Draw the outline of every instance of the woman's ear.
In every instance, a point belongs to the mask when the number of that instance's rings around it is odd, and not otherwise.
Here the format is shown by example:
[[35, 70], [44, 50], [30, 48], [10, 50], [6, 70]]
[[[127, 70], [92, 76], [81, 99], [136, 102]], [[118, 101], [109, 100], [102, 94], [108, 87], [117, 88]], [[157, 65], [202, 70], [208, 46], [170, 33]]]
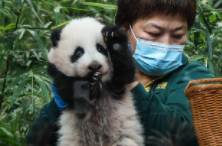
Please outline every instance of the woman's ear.
[[129, 23], [125, 22], [127, 23], [125, 23], [120, 27], [126, 31], [130, 30], [129, 29]]

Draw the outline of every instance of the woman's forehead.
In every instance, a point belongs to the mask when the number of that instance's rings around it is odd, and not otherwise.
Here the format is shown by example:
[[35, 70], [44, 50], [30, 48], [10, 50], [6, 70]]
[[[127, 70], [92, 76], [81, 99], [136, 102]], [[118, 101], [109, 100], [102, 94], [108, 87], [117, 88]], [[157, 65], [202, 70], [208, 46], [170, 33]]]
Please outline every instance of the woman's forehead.
[[145, 18], [136, 20], [133, 24], [134, 25], [136, 25], [144, 28], [148, 27], [149, 28], [153, 27], [152, 28], [162, 29], [166, 28], [171, 29], [183, 29], [187, 30], [187, 22], [185, 18], [181, 15], [180, 14], [174, 15], [167, 14], [169, 15], [161, 14], [161, 15], [157, 13], [153, 13]]

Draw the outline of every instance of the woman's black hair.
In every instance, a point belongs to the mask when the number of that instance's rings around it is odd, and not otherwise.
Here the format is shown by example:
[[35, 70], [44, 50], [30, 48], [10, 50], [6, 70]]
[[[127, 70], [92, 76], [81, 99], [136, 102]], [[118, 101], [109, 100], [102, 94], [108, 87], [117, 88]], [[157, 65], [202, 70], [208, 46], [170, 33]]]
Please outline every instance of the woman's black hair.
[[131, 24], [137, 20], [146, 18], [150, 13], [156, 12], [159, 14], [166, 14], [175, 15], [179, 13], [187, 22], [188, 28], [189, 29], [191, 28], [195, 20], [196, 12], [196, 0], [118, 0], [117, 3], [118, 8], [117, 13], [115, 19], [116, 24], [120, 26]]

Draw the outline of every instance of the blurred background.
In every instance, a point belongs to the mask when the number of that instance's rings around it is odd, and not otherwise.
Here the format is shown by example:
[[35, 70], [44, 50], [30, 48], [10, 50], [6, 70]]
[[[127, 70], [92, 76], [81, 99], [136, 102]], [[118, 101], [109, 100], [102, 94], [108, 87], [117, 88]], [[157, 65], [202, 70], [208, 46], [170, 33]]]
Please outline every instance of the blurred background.
[[[68, 23], [71, 19], [88, 16], [94, 17], [106, 24], [114, 24], [114, 20], [116, 11], [116, 0], [0, 0], [0, 146], [20, 146], [25, 145], [26, 136], [30, 125], [38, 115], [41, 107], [52, 99], [51, 85], [52, 79], [46, 74], [47, 58], [47, 54], [51, 46], [50, 35], [51, 31]], [[203, 62], [217, 77], [221, 77], [222, 73], [222, 0], [199, 0], [197, 9], [198, 13], [195, 24], [189, 33], [188, 40], [185, 51], [185, 54], [192, 60]]]

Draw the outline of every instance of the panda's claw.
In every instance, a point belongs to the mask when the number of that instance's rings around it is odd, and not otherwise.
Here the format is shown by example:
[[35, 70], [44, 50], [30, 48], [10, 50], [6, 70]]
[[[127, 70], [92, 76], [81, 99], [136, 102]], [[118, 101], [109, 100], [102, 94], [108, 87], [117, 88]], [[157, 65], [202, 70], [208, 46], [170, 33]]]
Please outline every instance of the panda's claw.
[[93, 77], [93, 80], [97, 81], [98, 79], [99, 78]]
[[99, 74], [95, 74], [94, 77], [98, 78], [100, 75]]
[[98, 84], [101, 77], [101, 73], [99, 72], [95, 72], [92, 77], [92, 82], [89, 84], [93, 87], [90, 89], [94, 88], [95, 85]]
[[101, 76], [101, 73], [100, 72], [96, 72], [94, 75], [94, 76], [99, 77]]
[[112, 31], [111, 36], [114, 37], [114, 32], [113, 33]]

